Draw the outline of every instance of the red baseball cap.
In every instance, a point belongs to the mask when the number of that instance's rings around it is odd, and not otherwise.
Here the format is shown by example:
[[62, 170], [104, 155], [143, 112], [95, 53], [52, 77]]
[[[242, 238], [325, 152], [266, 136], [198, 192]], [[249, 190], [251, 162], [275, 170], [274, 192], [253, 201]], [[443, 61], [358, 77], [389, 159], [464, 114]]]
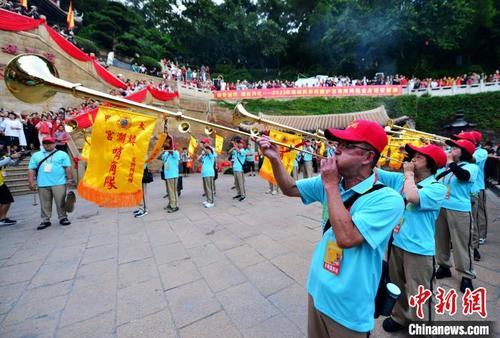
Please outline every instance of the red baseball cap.
[[384, 128], [374, 121], [362, 120], [357, 120], [350, 123], [345, 130], [330, 128], [325, 130], [325, 137], [330, 140], [336, 141], [341, 140], [355, 143], [358, 142], [363, 142], [368, 144], [375, 148], [380, 154], [388, 143], [386, 134]]
[[467, 152], [470, 157], [472, 157], [476, 149], [475, 145], [470, 141], [465, 139], [461, 139], [457, 140], [447, 140], [445, 141], [447, 145], [458, 147]]
[[438, 169], [446, 165], [447, 160], [447, 156], [445, 152], [439, 147], [433, 144], [422, 147], [418, 147], [411, 144], [406, 144], [405, 149], [410, 156], [410, 158], [414, 156], [416, 152], [425, 155], [429, 157], [433, 160], [436, 165]]
[[481, 133], [478, 131], [474, 130], [470, 132], [474, 136], [476, 141], [475, 143], [478, 143], [482, 141], [483, 137], [482, 138], [482, 133]]
[[462, 132], [457, 135], [452, 135], [451, 139], [458, 140], [462, 139], [467, 140], [473, 143], [476, 143], [476, 136], [471, 132]]
[[208, 138], [204, 138], [199, 141], [202, 143], [210, 144], [210, 139]]
[[55, 139], [52, 137], [45, 137], [42, 139], [42, 143], [55, 143]]

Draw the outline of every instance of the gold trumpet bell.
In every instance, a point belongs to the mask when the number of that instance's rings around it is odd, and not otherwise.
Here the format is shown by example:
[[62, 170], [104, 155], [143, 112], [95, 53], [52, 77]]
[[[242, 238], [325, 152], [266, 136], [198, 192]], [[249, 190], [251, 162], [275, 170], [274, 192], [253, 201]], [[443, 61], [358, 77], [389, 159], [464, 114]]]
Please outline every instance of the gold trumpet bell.
[[204, 129], [204, 133], [207, 135], [211, 135], [216, 131], [213, 128], [209, 127], [205, 127]]
[[185, 122], [181, 122], [177, 127], [179, 132], [184, 134], [185, 133], [189, 133], [190, 129], [191, 129], [190, 124], [191, 123]]
[[[28, 103], [38, 103], [43, 102], [55, 95], [61, 88], [56, 84], [67, 84], [69, 83], [58, 78], [59, 75], [57, 70], [53, 64], [45, 58], [34, 54], [22, 54], [15, 57], [6, 67], [4, 73], [4, 79], [7, 87], [12, 94], [21, 101]], [[53, 86], [47, 84], [47, 80], [57, 85]]]

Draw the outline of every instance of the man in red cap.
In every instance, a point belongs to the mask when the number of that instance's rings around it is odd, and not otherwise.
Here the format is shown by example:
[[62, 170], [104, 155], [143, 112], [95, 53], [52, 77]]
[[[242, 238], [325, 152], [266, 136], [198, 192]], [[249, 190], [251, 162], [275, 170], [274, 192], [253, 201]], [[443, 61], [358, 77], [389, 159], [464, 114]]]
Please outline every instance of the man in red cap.
[[450, 244], [453, 244], [453, 253], [455, 268], [462, 275], [460, 289], [463, 293], [467, 289], [473, 290], [472, 280], [476, 277], [472, 261], [473, 252], [471, 242], [473, 230], [470, 197], [472, 187], [477, 177], [478, 167], [472, 163], [475, 147], [473, 143], [465, 139], [455, 140], [447, 140], [446, 143], [452, 147], [448, 155], [448, 165], [439, 171], [436, 179], [447, 187], [447, 193], [436, 223], [436, 259], [439, 266], [436, 275], [437, 279], [451, 277]]
[[73, 181], [73, 176], [71, 168], [71, 160], [66, 152], [55, 149], [55, 140], [51, 137], [45, 137], [42, 141], [43, 149], [35, 153], [31, 158], [28, 167], [28, 174], [29, 186], [32, 191], [35, 191], [37, 186], [39, 192], [42, 220], [41, 224], [36, 229], [41, 230], [51, 226], [52, 200], [54, 199], [56, 206], [60, 225], [66, 226], [71, 224], [67, 217], [64, 204], [67, 190], [67, 185]]
[[234, 178], [234, 183], [237, 191], [237, 195], [232, 198], [236, 199], [241, 202], [246, 199], [245, 179], [244, 172], [244, 162], [245, 164], [247, 150], [245, 148], [245, 144], [241, 137], [235, 136], [231, 142], [233, 146], [228, 152], [231, 154], [231, 158]]
[[488, 219], [487, 217], [486, 202], [484, 170], [486, 161], [488, 157], [488, 152], [481, 147], [480, 143], [482, 139], [482, 134], [477, 131], [466, 132], [468, 133], [463, 132], [457, 135], [451, 137], [455, 139], [465, 139], [469, 140], [475, 144], [476, 148], [473, 155], [474, 159], [474, 163], [478, 166], [478, 174], [471, 191], [472, 195], [472, 213], [474, 225], [472, 242], [474, 250], [474, 260], [480, 261], [481, 257], [479, 250], [479, 245], [484, 243], [486, 236]]
[[282, 165], [278, 147], [264, 137], [257, 140], [263, 154], [269, 158], [278, 184], [286, 196], [300, 197], [305, 204], [316, 202], [323, 204], [326, 211], [322, 238], [314, 251], [311, 263], [307, 286], [309, 297], [308, 320], [308, 337], [365, 337], [374, 326], [375, 298], [381, 277], [383, 256], [392, 231], [399, 221], [404, 211], [403, 198], [395, 191], [379, 183], [376, 175], [373, 170], [381, 153], [387, 144], [387, 137], [383, 128], [375, 122], [359, 120], [350, 124], [345, 130], [327, 129], [324, 134], [328, 139], [339, 142], [334, 157], [322, 159], [320, 176], [295, 181]]
[[[441, 148], [435, 145], [428, 145], [420, 148], [407, 143], [405, 147], [410, 161], [403, 164], [404, 173], [384, 171], [380, 169], [376, 171], [382, 183], [401, 193], [405, 202], [405, 211], [402, 219], [393, 232], [393, 242], [388, 259], [390, 280], [401, 289], [401, 294], [390, 317], [384, 320], [383, 329], [391, 333], [405, 328], [413, 321], [422, 320], [416, 316], [416, 308], [410, 308], [408, 304], [409, 296], [416, 295], [420, 285], [433, 291], [435, 243], [435, 222], [437, 218], [446, 194], [446, 187], [437, 181], [434, 177], [438, 169], [446, 165], [447, 156]], [[431, 304], [429, 300], [424, 307], [424, 320], [431, 320]]]
[[210, 208], [214, 206], [215, 182], [215, 175], [217, 167], [216, 164], [216, 159], [217, 157], [214, 148], [210, 146], [210, 139], [205, 138], [200, 141], [201, 153], [199, 157], [198, 156], [198, 161], [202, 163], [201, 175], [202, 177], [204, 192], [204, 196], [206, 196], [206, 201], [202, 202], [205, 208]]

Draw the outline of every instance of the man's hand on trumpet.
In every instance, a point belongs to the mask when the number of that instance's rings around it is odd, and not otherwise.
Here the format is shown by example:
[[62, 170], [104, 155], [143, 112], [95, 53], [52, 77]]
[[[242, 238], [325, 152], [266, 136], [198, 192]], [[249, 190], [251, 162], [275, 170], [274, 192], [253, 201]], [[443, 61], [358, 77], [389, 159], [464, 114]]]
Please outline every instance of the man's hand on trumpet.
[[277, 145], [270, 142], [270, 138], [267, 136], [263, 136], [255, 139], [254, 139], [259, 146], [260, 149], [263, 155], [269, 158], [270, 160], [275, 159], [280, 159], [280, 155], [279, 148]]

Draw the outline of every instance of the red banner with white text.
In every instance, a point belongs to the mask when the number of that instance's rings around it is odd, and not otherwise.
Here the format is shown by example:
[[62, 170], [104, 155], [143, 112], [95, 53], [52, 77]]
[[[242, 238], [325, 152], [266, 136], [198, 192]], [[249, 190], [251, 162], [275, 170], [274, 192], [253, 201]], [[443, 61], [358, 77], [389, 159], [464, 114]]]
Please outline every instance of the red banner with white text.
[[319, 87], [297, 88], [282, 88], [260, 89], [231, 90], [221, 91], [214, 91], [214, 97], [217, 100], [229, 100], [252, 99], [262, 99], [302, 97], [332, 97], [355, 96], [397, 96], [402, 95], [402, 87], [398, 85], [372, 85], [368, 86], [356, 86], [334, 87]]

